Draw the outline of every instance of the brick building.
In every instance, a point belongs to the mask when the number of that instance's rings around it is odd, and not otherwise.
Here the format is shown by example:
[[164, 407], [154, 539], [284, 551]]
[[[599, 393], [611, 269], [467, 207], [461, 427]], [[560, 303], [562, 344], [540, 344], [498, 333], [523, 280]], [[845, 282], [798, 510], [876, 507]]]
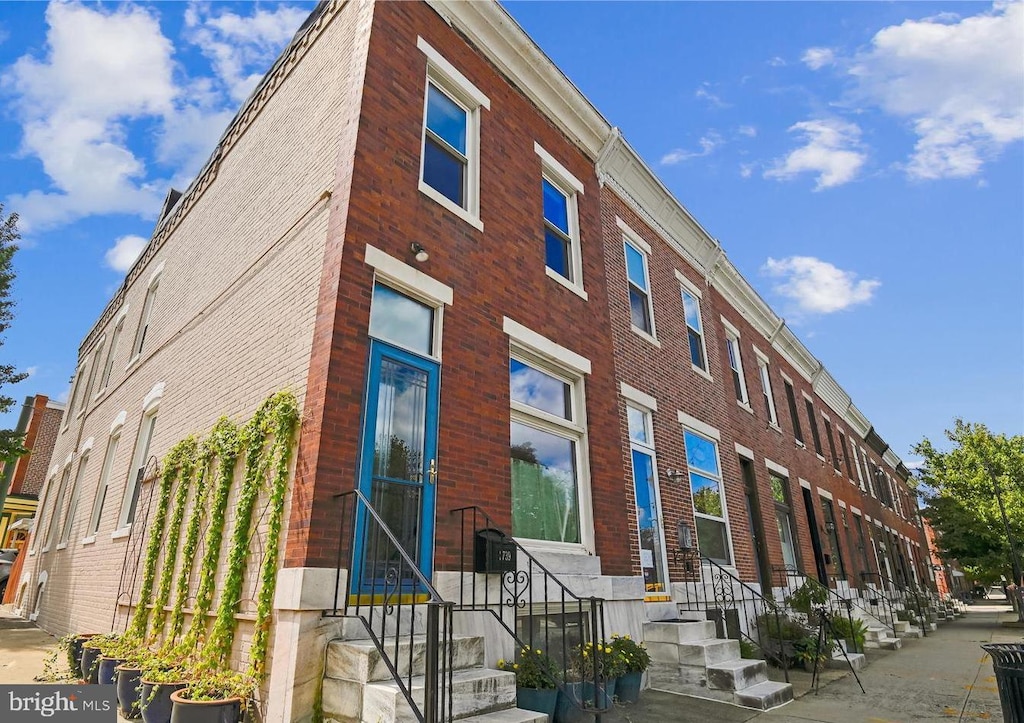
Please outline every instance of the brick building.
[[[274, 652], [266, 700], [271, 720], [307, 720], [321, 684], [324, 645], [339, 630], [321, 611], [332, 608], [341, 528], [335, 495], [357, 488], [380, 510], [424, 575], [443, 591], [455, 591], [468, 572], [456, 508], [478, 505], [531, 556], [578, 594], [600, 596], [608, 629], [643, 637], [646, 622], [672, 617], [695, 572], [678, 553], [701, 550], [700, 574], [717, 569], [763, 596], [784, 595], [793, 578], [815, 580], [846, 599], [925, 583], [927, 562], [907, 470], [842, 388], [731, 264], [724, 252], [625, 141], [497, 4], [434, 1], [419, 3], [322, 3], [230, 124], [207, 165], [184, 194], [170, 196], [148, 246], [80, 347], [78, 369], [48, 473], [47, 496], [25, 571], [32, 592], [21, 604], [52, 632], [105, 628], [126, 618], [134, 600], [123, 585], [126, 551], [144, 539], [147, 470], [180, 438], [209, 430], [221, 414], [245, 420], [268, 394], [287, 387], [297, 395], [302, 413], [278, 586]], [[358, 549], [349, 592], [358, 597], [361, 575], [381, 561]], [[514, 645], [490, 632], [483, 662], [509, 656]]]

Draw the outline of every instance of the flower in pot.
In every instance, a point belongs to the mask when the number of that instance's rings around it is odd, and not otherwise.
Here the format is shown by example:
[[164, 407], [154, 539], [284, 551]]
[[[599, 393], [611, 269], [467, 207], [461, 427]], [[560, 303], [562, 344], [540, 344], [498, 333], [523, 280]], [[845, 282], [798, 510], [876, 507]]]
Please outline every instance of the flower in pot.
[[644, 671], [649, 667], [651, 660], [648, 652], [642, 643], [637, 643], [628, 635], [613, 635], [610, 644], [619, 672], [616, 688], [616, 697], [622, 702], [634, 703], [639, 699], [641, 684]]
[[557, 684], [560, 676], [553, 660], [539, 648], [532, 649], [523, 647], [514, 661], [499, 660], [497, 664], [498, 669], [515, 673], [516, 678], [517, 696], [517, 706], [523, 709], [547, 714], [549, 723], [553, 720], [558, 695]]
[[175, 660], [160, 654], [151, 654], [140, 662], [140, 709], [144, 723], [169, 723], [172, 712], [171, 693], [185, 687], [190, 676], [189, 670], [190, 661]]
[[171, 694], [172, 710], [170, 723], [239, 723], [257, 687], [257, 681], [249, 674], [207, 668], [198, 672], [188, 681], [187, 685]]

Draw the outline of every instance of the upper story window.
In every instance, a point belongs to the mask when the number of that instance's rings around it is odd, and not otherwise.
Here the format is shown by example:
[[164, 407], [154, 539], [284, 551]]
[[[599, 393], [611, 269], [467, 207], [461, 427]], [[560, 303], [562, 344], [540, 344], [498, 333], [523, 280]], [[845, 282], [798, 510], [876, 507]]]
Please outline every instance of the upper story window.
[[810, 427], [814, 448], [817, 455], [823, 457], [823, 451], [819, 431], [812, 401], [805, 396], [804, 399]]
[[794, 390], [791, 382], [784, 379], [784, 386], [792, 422], [794, 436], [797, 442], [804, 447], [804, 441], [798, 413]]
[[71, 391], [69, 395], [69, 401], [64, 420], [64, 429], [66, 429], [74, 417], [79, 405], [79, 401], [85, 384], [84, 380], [85, 376], [86, 365], [82, 365], [77, 371], [74, 377]]
[[92, 356], [90, 366], [89, 374], [82, 400], [82, 406], [80, 413], [84, 410], [90, 400], [90, 396], [94, 390], [94, 386], [100, 370], [104, 341], [102, 336]]
[[132, 359], [138, 358], [141, 355], [151, 323], [153, 309], [159, 284], [159, 279], [155, 279], [150, 285], [147, 292], [132, 348]]
[[628, 283], [628, 289], [632, 327], [649, 336], [654, 336], [654, 328], [653, 313], [650, 292], [647, 257], [643, 250], [630, 240], [624, 240], [624, 244]]
[[458, 71], [421, 37], [416, 44], [428, 59], [424, 114], [420, 190], [454, 213], [481, 230], [482, 224], [479, 219], [479, 185], [480, 107], [489, 108], [489, 100]]
[[122, 502], [118, 525], [119, 530], [126, 529], [133, 523], [137, 509], [142, 483], [149, 459], [149, 452], [155, 431], [158, 415], [160, 401], [163, 393], [164, 383], [160, 382], [154, 386], [143, 402], [143, 418], [136, 441], [136, 444]]
[[95, 535], [99, 528], [106, 499], [115, 458], [120, 440], [122, 426], [125, 416], [123, 411], [117, 418], [111, 428], [91, 512], [89, 524], [87, 528], [87, 534], [91, 536]]
[[708, 372], [706, 348], [701, 318], [700, 301], [701, 295], [696, 287], [679, 274], [677, 275], [681, 283], [681, 293], [687, 330], [688, 342], [692, 367], [703, 372]]
[[541, 196], [542, 194], [546, 273], [585, 299], [586, 295], [582, 288], [582, 263], [577, 198], [584, 190], [582, 183], [571, 174], [537, 143], [534, 148], [542, 161]]
[[43, 552], [47, 551], [53, 545], [58, 528], [58, 521], [61, 516], [67, 488], [71, 475], [71, 465], [69, 460], [62, 474], [59, 485], [54, 507], [50, 515], [45, 538], [46, 542]]
[[114, 327], [107, 351], [102, 373], [101, 373], [97, 395], [107, 388], [111, 380], [113, 367], [120, 340], [123, 333], [125, 316], [128, 308], [126, 304], [122, 309], [114, 323]]
[[840, 446], [844, 459], [845, 467], [847, 472], [848, 478], [852, 481], [854, 478], [853, 466], [849, 447], [845, 436], [842, 430], [837, 428], [837, 430], [840, 442]]
[[743, 370], [738, 331], [723, 318], [722, 321], [725, 328], [725, 344], [732, 377], [734, 391], [738, 403], [749, 408], [749, 400]]
[[69, 496], [70, 500], [58, 541], [60, 546], [66, 545], [70, 537], [72, 527], [77, 511], [80, 492], [90, 457], [92, 438], [87, 441], [87, 446], [81, 453], [79, 460], [78, 467]]
[[823, 417], [829, 449], [832, 459], [832, 464], [834, 469], [838, 474], [840, 471], [840, 462], [837, 453], [831, 424], [828, 418]]
[[768, 423], [778, 428], [778, 422], [770, 376], [768, 359], [762, 354], [755, 349], [755, 354], [757, 358], [759, 376], [761, 385], [762, 395], [762, 399]]

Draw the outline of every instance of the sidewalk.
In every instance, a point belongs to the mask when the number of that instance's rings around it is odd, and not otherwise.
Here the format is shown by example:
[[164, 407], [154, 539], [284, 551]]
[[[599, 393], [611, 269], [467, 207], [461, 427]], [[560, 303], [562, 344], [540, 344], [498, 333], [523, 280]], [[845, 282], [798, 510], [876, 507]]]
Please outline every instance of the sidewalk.
[[[1024, 643], [1024, 629], [1001, 624], [1015, 619], [1004, 604], [969, 605], [965, 617], [943, 624], [924, 639], [904, 639], [902, 651], [868, 650], [869, 666], [859, 673], [867, 694], [862, 694], [849, 670], [826, 670], [817, 695], [809, 689], [809, 674], [794, 672], [792, 677], [797, 700], [774, 711], [760, 712], [725, 703], [648, 690], [635, 705], [620, 705], [602, 717], [601, 723], [809, 723], [903, 723], [907, 721], [988, 721], [999, 723], [1002, 719], [991, 660], [979, 646], [986, 642]], [[12, 614], [9, 608], [0, 607], [0, 683], [29, 683], [43, 671], [43, 661], [56, 642], [53, 637]]]

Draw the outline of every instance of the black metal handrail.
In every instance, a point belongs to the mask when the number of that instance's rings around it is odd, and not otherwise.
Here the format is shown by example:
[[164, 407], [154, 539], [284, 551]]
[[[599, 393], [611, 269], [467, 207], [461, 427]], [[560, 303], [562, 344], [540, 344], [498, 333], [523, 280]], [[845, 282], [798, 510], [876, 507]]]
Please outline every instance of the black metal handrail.
[[793, 566], [774, 566], [773, 572], [786, 605], [796, 611], [807, 615], [812, 624], [817, 622], [814, 617], [822, 606], [829, 615], [834, 627], [836, 618], [845, 620], [849, 634], [843, 637], [851, 647], [848, 652], [863, 652], [863, 645], [858, 643], [855, 635], [854, 616], [852, 610], [854, 603], [829, 586], [823, 584], [816, 578], [806, 574]]
[[[605, 678], [601, 668], [599, 646], [605, 639], [604, 598], [576, 595], [515, 539], [501, 530], [483, 509], [475, 505], [452, 509], [450, 514], [460, 516], [459, 593], [455, 611], [488, 612], [511, 637], [520, 651], [542, 650], [554, 663], [555, 672], [550, 681], [582, 710], [599, 714], [610, 706], [610, 701], [597, 691], [604, 691]], [[515, 548], [516, 554], [506, 561], [510, 569], [478, 572], [474, 563], [481, 531], [491, 540]], [[593, 685], [593, 693], [567, 685], [577, 682]], [[499, 586], [493, 586], [493, 575], [499, 575]]]
[[[896, 618], [899, 618], [899, 610], [905, 611], [914, 621], [919, 623], [922, 635], [927, 637], [927, 609], [931, 604], [927, 597], [915, 584], [903, 585], [893, 581], [880, 573], [871, 573], [872, 577], [877, 578], [879, 587], [884, 586], [886, 596], [892, 603]], [[922, 605], [922, 597], [928, 604]]]
[[699, 557], [699, 570], [688, 560], [686, 566], [688, 574], [683, 582], [673, 584], [676, 590], [681, 590], [686, 599], [677, 603], [681, 610], [704, 613], [707, 618], [715, 622], [718, 636], [745, 642], [753, 646], [783, 671], [785, 681], [789, 682], [788, 670], [792, 663], [792, 651], [786, 648], [793, 643], [788, 638], [789, 618], [776, 602], [739, 578], [720, 564], [693, 551], [692, 557]]
[[[334, 496], [339, 501], [341, 526], [338, 545], [334, 608], [325, 615], [358, 619], [362, 623], [419, 723], [444, 723], [453, 719], [452, 681], [454, 660], [452, 614], [455, 604], [442, 598], [374, 507], [361, 491], [353, 490]], [[424, 694], [422, 704], [416, 701], [412, 693], [415, 674], [417, 620], [425, 614], [426, 620], [424, 662]], [[348, 589], [342, 589], [342, 570], [349, 571]]]
[[[883, 577], [877, 573], [869, 572], [861, 572], [861, 578], [865, 585], [861, 592], [861, 598], [856, 603], [860, 608], [877, 619], [895, 632], [896, 611], [897, 606], [884, 586]], [[864, 598], [864, 593], [868, 593], [868, 597]], [[868, 583], [875, 587], [867, 587]], [[869, 607], [864, 606], [865, 601]]]

